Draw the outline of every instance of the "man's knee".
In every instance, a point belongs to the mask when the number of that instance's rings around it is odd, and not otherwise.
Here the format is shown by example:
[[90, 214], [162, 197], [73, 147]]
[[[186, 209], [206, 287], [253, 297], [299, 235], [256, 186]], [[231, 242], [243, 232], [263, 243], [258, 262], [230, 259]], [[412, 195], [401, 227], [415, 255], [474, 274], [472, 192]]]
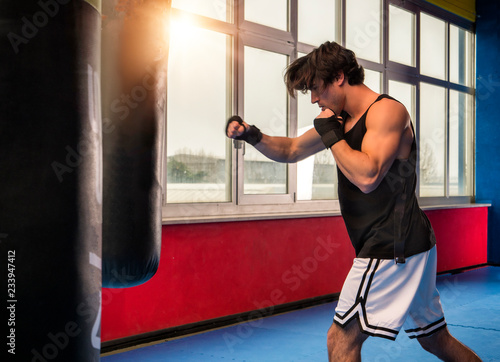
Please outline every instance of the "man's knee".
[[341, 327], [337, 324], [333, 323], [329, 329], [327, 335], [327, 342], [328, 350], [331, 351], [335, 349], [348, 349], [348, 350], [361, 348], [361, 346], [368, 336], [362, 333], [357, 322], [352, 320], [347, 326]]
[[447, 361], [481, 361], [481, 359], [469, 348], [452, 336], [447, 328], [443, 328], [430, 336], [418, 338], [418, 341], [425, 350], [437, 356], [439, 359]]
[[444, 328], [429, 336], [417, 338], [418, 341], [423, 348], [427, 351], [434, 354], [439, 350], [443, 348], [448, 338], [452, 338], [447, 328]]

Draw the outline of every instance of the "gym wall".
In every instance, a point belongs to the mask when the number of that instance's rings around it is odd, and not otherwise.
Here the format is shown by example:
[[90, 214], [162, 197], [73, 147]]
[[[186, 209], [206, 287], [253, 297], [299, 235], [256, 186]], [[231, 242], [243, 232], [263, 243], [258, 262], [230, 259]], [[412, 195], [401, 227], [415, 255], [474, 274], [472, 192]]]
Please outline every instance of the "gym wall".
[[[166, 329], [252, 311], [340, 292], [344, 280], [351, 266], [354, 255], [342, 218], [338, 216], [314, 218], [175, 225], [163, 225], [161, 258], [158, 272], [149, 282], [136, 287], [124, 289], [103, 289], [102, 340], [106, 345], [124, 339]], [[436, 233], [438, 245], [438, 272], [487, 263], [487, 207], [427, 211]]]
[[500, 155], [498, 151], [498, 146], [500, 142], [498, 128], [498, 106], [500, 102], [500, 72], [498, 66], [498, 59], [500, 55], [500, 3], [486, 0], [477, 0], [477, 6], [478, 20], [476, 24], [476, 143], [476, 158], [475, 162], [476, 176], [476, 200], [492, 203], [489, 213], [489, 226], [488, 259], [491, 263], [500, 264], [500, 214], [498, 207], [500, 200], [500, 189], [497, 184], [500, 176]]

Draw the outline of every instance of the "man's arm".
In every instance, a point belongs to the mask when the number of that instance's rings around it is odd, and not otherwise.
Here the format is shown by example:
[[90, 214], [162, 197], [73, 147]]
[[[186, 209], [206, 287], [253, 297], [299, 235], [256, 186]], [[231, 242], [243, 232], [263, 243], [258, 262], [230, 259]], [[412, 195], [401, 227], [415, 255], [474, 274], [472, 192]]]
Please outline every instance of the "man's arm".
[[396, 158], [408, 158], [411, 150], [412, 137], [409, 116], [404, 106], [397, 102], [390, 100], [383, 100], [376, 103], [371, 107], [366, 120], [367, 131], [363, 139], [361, 151], [354, 150], [343, 140], [336, 143], [330, 148], [339, 168], [345, 176], [363, 192], [368, 193], [377, 188]]
[[[314, 128], [312, 128], [300, 136], [295, 138], [271, 136], [263, 134], [261, 140], [254, 147], [260, 152], [272, 160], [285, 163], [292, 163], [300, 161], [320, 151], [325, 149], [320, 137]], [[239, 137], [251, 127], [243, 121], [241, 125], [235, 121], [227, 125], [227, 137], [232, 138]]]

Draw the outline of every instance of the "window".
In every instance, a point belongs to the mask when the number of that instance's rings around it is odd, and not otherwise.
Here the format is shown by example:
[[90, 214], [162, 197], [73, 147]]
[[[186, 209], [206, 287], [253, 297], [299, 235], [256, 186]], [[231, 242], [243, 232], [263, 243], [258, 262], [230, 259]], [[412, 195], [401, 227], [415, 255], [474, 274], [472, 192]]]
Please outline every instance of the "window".
[[445, 172], [446, 144], [446, 89], [442, 87], [421, 83], [420, 86], [420, 140], [419, 144], [420, 150], [419, 156], [420, 196], [445, 196]]
[[317, 0], [313, 1], [309, 0], [298, 0], [298, 41], [316, 46], [320, 45], [327, 40], [337, 39], [338, 30], [340, 21], [339, 10], [337, 7], [336, 1], [326, 0]]
[[415, 85], [399, 81], [389, 80], [389, 89], [388, 93], [390, 94], [403, 104], [406, 108], [410, 116], [414, 125], [415, 119], [415, 109], [416, 99], [415, 95], [416, 89]]
[[354, 51], [357, 57], [379, 63], [381, 62], [382, 50], [382, 0], [350, 0], [346, 2], [346, 47]]
[[415, 13], [400, 8], [396, 6], [390, 5], [389, 8], [389, 60], [410, 66], [415, 66], [415, 45], [416, 41], [415, 32], [416, 24], [415, 17], [416, 19]]
[[[283, 81], [282, 73], [288, 62], [287, 56], [275, 52], [244, 46], [244, 119], [251, 124], [258, 124], [262, 132], [271, 136], [287, 136], [288, 114], [287, 108], [288, 100], [286, 88]], [[274, 162], [265, 157], [254, 148], [245, 146], [244, 162], [244, 194], [286, 194], [288, 189], [287, 164]]]
[[[166, 185], [166, 203], [222, 202], [231, 201], [231, 189], [230, 176], [227, 171], [231, 164], [231, 151], [228, 141], [219, 127], [213, 127], [228, 116], [228, 81], [230, 65], [226, 60], [231, 50], [230, 36], [224, 34], [192, 26], [188, 24], [174, 22], [173, 29], [182, 36], [172, 37], [170, 45], [167, 102], [167, 119], [172, 121], [166, 124], [167, 170]], [[208, 52], [211, 56], [210, 71], [207, 71], [207, 64], [199, 61], [205, 57]], [[195, 41], [198, 46], [191, 46]]]
[[474, 34], [470, 29], [472, 25], [454, 17], [453, 24], [448, 14], [425, 5], [421, 7], [400, 0], [391, 0], [388, 9], [389, 41], [388, 58], [386, 74], [389, 93], [401, 101], [406, 107], [411, 115], [419, 143], [418, 166], [418, 187], [417, 192], [423, 205], [440, 203], [469, 202], [473, 194], [473, 148], [474, 70], [473, 66], [474, 52]]
[[421, 13], [421, 19], [420, 34], [421, 38], [420, 45], [420, 51], [421, 73], [432, 77], [444, 80], [446, 77], [446, 22], [429, 15], [425, 13]]
[[365, 79], [364, 84], [365, 84], [370, 88], [376, 92], [381, 93], [383, 88], [382, 85], [382, 73], [377, 71], [375, 71], [365, 68]]
[[472, 195], [473, 189], [472, 181], [473, 169], [473, 137], [472, 133], [473, 105], [473, 98], [470, 94], [454, 90], [450, 90], [449, 101], [449, 113], [449, 196], [455, 196]]
[[472, 33], [454, 25], [450, 25], [450, 81], [462, 85], [469, 87], [473, 86], [473, 75], [472, 60], [470, 54], [474, 54], [473, 45], [473, 35]]
[[286, 92], [283, 76], [288, 64], [328, 40], [336, 41], [354, 51], [365, 70], [365, 84], [378, 93], [388, 93], [407, 107], [419, 142], [417, 192], [422, 205], [470, 201], [473, 195], [474, 83], [474, 36], [471, 23], [423, 1], [379, 0], [173, 0], [171, 41], [169, 57], [164, 167], [164, 222], [177, 222], [184, 218], [210, 220], [239, 218], [274, 217], [278, 215], [319, 215], [339, 212], [335, 160], [327, 150], [294, 164], [277, 163], [266, 158], [247, 143], [226, 139], [224, 132], [225, 122], [232, 114], [237, 114], [269, 135], [294, 137], [310, 130], [320, 109], [310, 102], [310, 94], [299, 94], [293, 99]]
[[286, 31], [288, 28], [288, 0], [253, 0], [244, 2], [244, 8], [245, 20]]

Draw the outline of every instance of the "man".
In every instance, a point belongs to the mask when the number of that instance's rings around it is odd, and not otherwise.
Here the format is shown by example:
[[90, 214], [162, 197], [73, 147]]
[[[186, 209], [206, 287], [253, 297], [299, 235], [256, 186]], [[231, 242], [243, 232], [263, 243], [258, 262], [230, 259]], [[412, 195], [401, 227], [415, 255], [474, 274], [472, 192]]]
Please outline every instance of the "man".
[[411, 338], [416, 338], [424, 349], [447, 361], [480, 361], [476, 354], [453, 337], [448, 331], [435, 284], [436, 274], [435, 237], [429, 221], [418, 205], [415, 193], [416, 181], [416, 145], [414, 133], [408, 112], [402, 104], [387, 95], [379, 95], [364, 85], [364, 70], [358, 63], [353, 52], [333, 42], [326, 42], [309, 54], [293, 62], [286, 71], [285, 80], [289, 92], [293, 97], [296, 91], [311, 91], [311, 102], [319, 105], [321, 112], [314, 122], [314, 128], [297, 138], [273, 137], [262, 134], [257, 127], [249, 125], [235, 115], [229, 119], [226, 129], [227, 137], [247, 141], [268, 158], [280, 162], [297, 162], [326, 148], [331, 150], [337, 164], [339, 180], [339, 199], [341, 210], [356, 256], [339, 298], [334, 319], [327, 336], [329, 361], [361, 361], [361, 345], [370, 335], [394, 340], [402, 326]]

